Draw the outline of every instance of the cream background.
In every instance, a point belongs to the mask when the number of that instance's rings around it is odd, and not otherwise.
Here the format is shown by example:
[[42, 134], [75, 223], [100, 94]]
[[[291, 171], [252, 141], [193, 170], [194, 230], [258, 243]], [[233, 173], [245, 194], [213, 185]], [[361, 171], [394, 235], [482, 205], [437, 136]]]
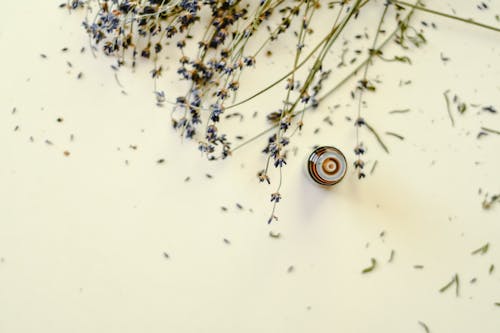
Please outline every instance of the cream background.
[[[425, 322], [433, 332], [471, 332], [492, 333], [500, 331], [500, 309], [492, 304], [500, 301], [500, 205], [484, 212], [478, 190], [499, 193], [500, 137], [493, 135], [475, 140], [480, 125], [500, 129], [500, 117], [469, 109], [464, 116], [455, 115], [457, 127], [450, 127], [442, 93], [449, 88], [467, 102], [500, 107], [499, 34], [421, 13], [415, 19], [435, 22], [440, 29], [428, 32], [429, 45], [410, 53], [414, 66], [378, 63], [369, 72], [383, 81], [378, 94], [368, 96], [364, 116], [381, 131], [394, 131], [407, 137], [404, 142], [385, 136], [392, 154], [385, 155], [366, 131], [362, 136], [369, 148], [367, 159], [380, 161], [374, 175], [358, 183], [351, 169], [343, 183], [330, 192], [318, 188], [304, 177], [301, 163], [314, 143], [336, 144], [352, 161], [353, 127], [344, 118], [355, 111], [346, 105], [353, 82], [307, 117], [303, 136], [294, 138], [298, 153], [285, 169], [284, 201], [278, 207], [279, 222], [266, 225], [271, 206], [267, 200], [274, 188], [257, 183], [255, 175], [264, 159], [258, 153], [264, 142], [251, 145], [223, 163], [209, 163], [199, 156], [193, 143], [182, 143], [169, 124], [170, 107], [154, 108], [150, 80], [140, 73], [120, 72], [120, 80], [129, 96], [122, 96], [105, 57], [78, 53], [87, 40], [80, 26], [81, 17], [56, 8], [59, 1], [3, 2], [4, 13], [0, 25], [0, 155], [0, 333], [52, 332], [424, 332], [417, 322]], [[263, 81], [270, 82], [290, 65], [284, 62], [292, 47], [282, 43], [270, 60], [263, 60], [243, 91], [255, 91]], [[470, 1], [427, 2], [433, 8], [449, 11], [452, 3], [458, 14], [493, 24], [500, 7], [492, 0], [488, 11], [479, 12]], [[280, 104], [282, 87], [238, 109], [248, 115], [259, 109], [261, 115]], [[457, 272], [461, 278], [461, 295], [457, 299], [451, 290], [441, 295], [438, 291]], [[266, 123], [260, 117], [238, 130], [249, 137]], [[485, 256], [470, 256], [471, 251], [490, 241], [490, 250]], [[369, 265], [371, 256], [380, 262], [374, 273], [363, 275], [359, 272]], [[388, 110], [407, 107], [413, 111], [404, 115], [387, 115]], [[165, 90], [174, 97], [178, 89], [174, 79]], [[402, 88], [397, 85], [401, 78], [414, 80], [412, 85]], [[328, 113], [335, 124], [331, 129], [321, 121]], [[330, 113], [327, 106], [342, 102], [343, 108]], [[282, 232], [282, 239], [270, 239], [269, 230]], [[493, 275], [487, 275], [490, 263], [498, 266]], [[443, 66], [440, 51], [452, 60]], [[396, 252], [393, 263], [386, 263], [392, 249]], [[71, 49], [67, 54], [59, 51], [65, 45]], [[85, 74], [81, 81], [75, 80], [79, 71]], [[155, 163], [161, 157], [167, 161], [162, 166]], [[320, 135], [311, 134], [320, 123]], [[416, 264], [425, 265], [424, 270], [414, 270]], [[243, 212], [235, 208], [237, 202], [244, 206]], [[219, 209], [223, 205], [230, 209], [226, 214]], [[139, 71], [150, 70], [144, 64]], [[468, 283], [475, 276], [477, 284]]]

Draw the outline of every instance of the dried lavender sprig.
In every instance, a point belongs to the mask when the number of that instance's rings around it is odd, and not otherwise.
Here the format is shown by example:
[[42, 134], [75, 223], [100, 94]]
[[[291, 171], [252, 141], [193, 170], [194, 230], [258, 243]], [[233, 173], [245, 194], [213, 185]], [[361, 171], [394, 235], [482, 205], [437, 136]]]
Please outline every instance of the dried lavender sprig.
[[[275, 155], [274, 158], [277, 162], [276, 166], [279, 166], [279, 180], [278, 185], [274, 193], [271, 194], [271, 201], [273, 205], [270, 217], [267, 223], [270, 223], [273, 219], [277, 219], [275, 214], [276, 206], [279, 202], [281, 198], [280, 191], [282, 184], [283, 176], [282, 167], [285, 160], [286, 152], [281, 151], [287, 146], [290, 140], [282, 138], [282, 126], [280, 126], [276, 134], [276, 141], [272, 148], [268, 146], [269, 153], [264, 171], [258, 176], [261, 182], [265, 180], [270, 183], [268, 172], [271, 156]], [[313, 16], [316, 3], [310, 0], [307, 4], [303, 18], [303, 23], [301, 24], [298, 36], [298, 41], [293, 66], [294, 70], [297, 67], [303, 47], [302, 46], [306, 36], [305, 31], [309, 24]], [[286, 113], [287, 105], [289, 101], [291, 92], [294, 88], [295, 82], [295, 72], [292, 72], [287, 88], [287, 94], [283, 104], [283, 110], [280, 114], [278, 122], [281, 124]], [[337, 20], [333, 25], [337, 25]], [[280, 161], [277, 159], [283, 159]]]
[[[355, 124], [356, 146], [354, 150], [356, 155], [357, 155], [357, 159], [354, 163], [356, 170], [357, 168], [358, 178], [364, 178], [365, 174], [363, 171], [364, 163], [361, 158], [361, 155], [364, 154], [365, 150], [360, 139], [359, 130], [361, 126], [364, 126], [370, 130], [376, 137], [379, 142], [386, 152], [388, 152], [387, 148], [373, 127], [366, 123], [366, 122], [361, 116], [361, 110], [363, 98], [363, 93], [370, 88], [369, 83], [367, 79], [368, 70], [370, 65], [370, 61], [367, 61], [364, 67], [363, 77], [358, 87], [359, 91], [359, 96], [357, 112], [357, 118]], [[385, 3], [383, 11], [381, 17], [379, 21], [373, 42], [370, 53], [375, 49], [384, 19], [387, 13], [389, 3]]]
[[[351, 79], [356, 76], [360, 69], [364, 67], [368, 62], [372, 60], [375, 52], [369, 54], [366, 58], [355, 67], [352, 71], [336, 84], [322, 95], [323, 96], [318, 97], [318, 102], [320, 103], [330, 96], [343, 86]], [[232, 149], [232, 152], [238, 150], [268, 133], [274, 129], [279, 125], [276, 124], [271, 126], [248, 139]], [[380, 51], [392, 41], [396, 34], [400, 31], [402, 25], [398, 25], [398, 27], [392, 31], [386, 39], [377, 46], [376, 51]], [[412, 8], [405, 18], [400, 21], [402, 22], [409, 22], [415, 11]], [[308, 106], [302, 110], [295, 113], [294, 116], [300, 115], [300, 114], [310, 110], [311, 106]]]
[[[276, 205], [279, 201], [279, 193], [282, 183], [282, 168], [286, 163], [286, 151], [283, 151], [284, 147], [289, 144], [289, 139], [283, 136], [290, 126], [293, 119], [293, 113], [299, 102], [306, 104], [310, 101], [310, 97], [308, 90], [316, 75], [321, 69], [325, 57], [328, 51], [347, 25], [361, 4], [361, 0], [357, 0], [344, 19], [338, 24], [338, 20], [344, 6], [339, 9], [339, 13], [329, 33], [325, 38], [325, 42], [315, 62], [299, 92], [299, 95], [291, 105], [289, 100], [291, 89], [288, 89], [285, 105], [279, 117], [279, 126], [277, 129], [277, 133], [269, 138], [269, 143], [264, 152], [273, 157], [275, 167], [279, 169], [279, 182], [276, 191], [272, 194], [271, 201], [274, 202], [271, 217], [268, 221], [270, 223], [275, 216]], [[262, 176], [269, 180], [267, 172], [269, 165], [270, 159], [268, 158], [266, 167], [264, 173], [259, 177], [262, 182]], [[299, 47], [296, 52], [294, 66], [297, 66], [298, 58], [300, 57], [301, 47]], [[292, 87], [294, 77], [292, 74]]]

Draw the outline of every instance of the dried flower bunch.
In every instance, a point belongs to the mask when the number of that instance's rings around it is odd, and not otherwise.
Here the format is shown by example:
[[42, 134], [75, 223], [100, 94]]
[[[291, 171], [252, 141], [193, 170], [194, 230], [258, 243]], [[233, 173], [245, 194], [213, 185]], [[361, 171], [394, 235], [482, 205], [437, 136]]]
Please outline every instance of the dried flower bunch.
[[[310, 0], [267, 0], [253, 1], [231, 0], [72, 0], [60, 6], [72, 9], [86, 8], [88, 15], [83, 24], [91, 39], [93, 50], [99, 48], [107, 55], [117, 57], [116, 69], [123, 66], [135, 67], [139, 57], [150, 59], [153, 65], [151, 72], [157, 105], [173, 104], [172, 125], [184, 137], [197, 140], [199, 149], [211, 160], [228, 157], [231, 153], [257, 138], [268, 134], [268, 141], [263, 151], [267, 156], [267, 164], [257, 175], [261, 182], [271, 183], [270, 166], [278, 168], [279, 180], [276, 190], [270, 196], [274, 205], [269, 222], [275, 219], [275, 206], [281, 199], [282, 168], [286, 165], [288, 147], [293, 136], [303, 128], [305, 111], [318, 107], [319, 103], [349, 79], [361, 75], [351, 96], [357, 101], [355, 153], [354, 165], [359, 178], [365, 177], [363, 156], [366, 150], [360, 135], [360, 129], [365, 128], [372, 134], [385, 151], [389, 150], [373, 127], [361, 115], [364, 94], [375, 91], [377, 82], [368, 78], [368, 70], [374, 59], [410, 63], [408, 56], [386, 57], [382, 50], [388, 43], [397, 43], [403, 52], [412, 47], [418, 47], [426, 42], [422, 29], [412, 26], [411, 17], [416, 10], [429, 12], [499, 31], [499, 29], [427, 9], [419, 0], [412, 4], [395, 0], [379, 1], [379, 20], [371, 36], [366, 32], [359, 37], [368, 40], [371, 46], [357, 53], [367, 57], [362, 61], [342, 62], [337, 65], [325, 60], [333, 46], [338, 44], [345, 28], [352, 23], [371, 0], [346, 0], [332, 1]], [[236, 146], [232, 145], [227, 135], [219, 130], [227, 116], [226, 111], [247, 102], [279, 84], [284, 86], [282, 107], [268, 113], [267, 118], [271, 125], [256, 136]], [[264, 49], [285, 34], [291, 34], [297, 41], [289, 72], [277, 78], [275, 82], [235, 104], [243, 71], [255, 67]], [[159, 60], [167, 48], [177, 48], [179, 79], [188, 83], [185, 95], [170, 98], [158, 85], [158, 79], [164, 72]], [[330, 10], [332, 19], [324, 35], [313, 45], [308, 45], [313, 31], [311, 27], [315, 13], [320, 10]], [[350, 66], [354, 69], [336, 86], [320, 95], [333, 69]], [[308, 66], [304, 77], [298, 77], [298, 69]]]

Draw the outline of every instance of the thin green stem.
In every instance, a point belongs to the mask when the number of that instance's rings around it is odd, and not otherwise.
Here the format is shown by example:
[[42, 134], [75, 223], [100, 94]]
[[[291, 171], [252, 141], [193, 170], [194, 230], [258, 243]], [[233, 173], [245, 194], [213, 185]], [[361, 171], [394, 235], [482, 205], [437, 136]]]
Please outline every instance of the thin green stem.
[[390, 2], [400, 5], [410, 7], [414, 9], [422, 11], [440, 16], [452, 19], [481, 27], [487, 29], [498, 32], [500, 32], [500, 28], [474, 21], [472, 19], [468, 19], [445, 13], [434, 10], [415, 4], [408, 3], [404, 1], [394, 0], [390, 0]]
[[488, 128], [484, 127], [481, 127], [481, 130], [489, 133], [500, 135], [500, 131], [498, 130]]
[[446, 102], [448, 116], [449, 116], [451, 123], [453, 127], [455, 126], [455, 122], [451, 112], [450, 106], [450, 102], [448, 94], [449, 92], [449, 90], [446, 90], [443, 94], [444, 97]]
[[365, 125], [368, 130], [373, 134], [378, 142], [386, 153], [389, 153], [389, 151], [387, 147], [383, 141], [380, 136], [377, 132], [372, 126], [365, 122]]

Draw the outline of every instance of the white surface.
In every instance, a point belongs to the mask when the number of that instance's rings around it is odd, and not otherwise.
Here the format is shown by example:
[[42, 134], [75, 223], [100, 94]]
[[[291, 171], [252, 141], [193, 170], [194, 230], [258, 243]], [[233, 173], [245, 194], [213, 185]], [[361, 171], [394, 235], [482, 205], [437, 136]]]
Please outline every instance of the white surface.
[[[129, 96], [122, 96], [105, 57], [78, 53], [87, 38], [80, 27], [80, 17], [55, 8], [59, 2], [33, 1], [3, 3], [4, 14], [0, 26], [0, 154], [0, 333], [52, 332], [424, 332], [417, 322], [425, 322], [433, 332], [470, 332], [495, 333], [500, 331], [500, 282], [500, 205], [484, 212], [478, 189], [494, 194], [499, 192], [500, 137], [491, 135], [478, 141], [475, 137], [481, 125], [500, 129], [500, 117], [469, 109], [464, 116], [455, 115], [457, 127], [450, 127], [442, 93], [448, 88], [467, 102], [500, 107], [499, 34], [421, 13], [415, 19], [436, 22], [439, 29], [428, 32], [429, 45], [410, 53], [414, 66], [377, 62], [369, 72], [383, 81], [377, 94], [368, 96], [364, 117], [382, 132], [392, 131], [405, 135], [406, 141], [384, 136], [392, 153], [386, 156], [367, 131], [362, 135], [369, 149], [367, 159], [380, 161], [374, 175], [359, 183], [351, 169], [342, 184], [330, 192], [317, 187], [305, 178], [301, 166], [314, 143], [332, 144], [341, 148], [352, 162], [354, 141], [353, 124], [345, 121], [346, 114], [354, 117], [354, 107], [346, 106], [354, 81], [307, 118], [303, 135], [294, 139], [299, 151], [286, 168], [278, 222], [267, 226], [272, 188], [258, 183], [255, 175], [265, 161], [259, 153], [265, 141], [250, 146], [223, 163], [209, 163], [199, 156], [194, 143], [184, 142], [170, 129], [169, 108], [154, 108], [151, 81], [144, 75], [122, 71], [120, 78]], [[248, 75], [248, 92], [256, 91], [271, 67], [277, 76], [289, 67], [279, 59], [287, 59], [290, 48], [283, 44], [271, 59], [259, 62], [259, 71]], [[453, 1], [458, 14], [493, 24], [500, 7], [490, 0], [490, 11], [479, 12], [472, 1]], [[238, 109], [248, 115], [259, 109], [260, 115], [279, 106], [281, 88]], [[461, 280], [461, 296], [437, 291], [457, 273]], [[239, 130], [248, 138], [266, 123], [261, 116]], [[490, 241], [490, 251], [483, 256], [470, 256], [471, 251]], [[380, 264], [372, 274], [360, 274], [375, 257]], [[389, 110], [410, 107], [410, 114], [386, 115]], [[336, 124], [331, 128], [321, 121], [328, 113]], [[399, 79], [412, 79], [413, 85], [398, 88]], [[281, 240], [268, 237], [269, 230], [282, 232]], [[343, 103], [342, 108], [329, 114], [328, 105]], [[430, 7], [449, 11], [451, 2]], [[452, 60], [443, 66], [440, 51]], [[487, 275], [490, 264], [498, 266], [493, 275]], [[395, 250], [394, 262], [387, 263], [391, 250]], [[166, 93], [177, 96], [171, 83]], [[79, 71], [84, 72], [84, 80], [75, 80]], [[167, 161], [162, 166], [155, 163], [160, 157]], [[71, 52], [64, 54], [59, 49], [67, 46]], [[230, 210], [223, 214], [219, 206], [227, 206]], [[235, 208], [237, 202], [244, 206], [243, 212]], [[49, 55], [45, 61], [39, 57], [40, 52]], [[414, 270], [416, 264], [424, 265], [424, 270]], [[319, 125], [320, 134], [311, 135]], [[347, 31], [352, 35], [363, 29]], [[477, 284], [468, 283], [475, 276]]]

